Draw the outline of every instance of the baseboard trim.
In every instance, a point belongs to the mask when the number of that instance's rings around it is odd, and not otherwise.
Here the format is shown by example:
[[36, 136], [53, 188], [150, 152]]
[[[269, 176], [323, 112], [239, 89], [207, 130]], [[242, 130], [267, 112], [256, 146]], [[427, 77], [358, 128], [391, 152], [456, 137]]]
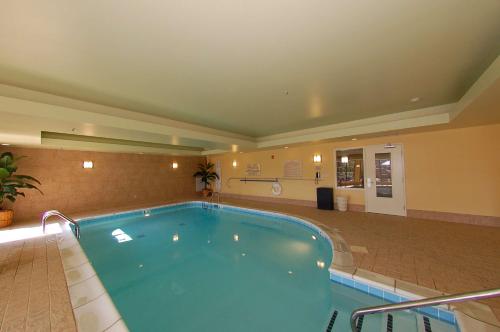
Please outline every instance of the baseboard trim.
[[407, 216], [412, 218], [432, 220], [443, 221], [449, 222], [483, 226], [500, 227], [500, 217], [465, 214], [445, 212], [420, 210], [410, 209], [407, 212]]
[[316, 202], [307, 200], [292, 199], [277, 197], [260, 196], [248, 195], [237, 194], [227, 193], [222, 193], [222, 197], [226, 197], [230, 198], [246, 200], [265, 202], [277, 203], [295, 205], [311, 207], [316, 207]]
[[[276, 203], [285, 204], [296, 205], [310, 207], [316, 207], [317, 205], [316, 201], [303, 200], [295, 199], [291, 199], [279, 197], [260, 196], [226, 193], [222, 193], [223, 197], [238, 199], [257, 201], [264, 202]], [[348, 204], [348, 210], [356, 212], [364, 212], [365, 210], [364, 205], [358, 204]], [[334, 203], [335, 209], [337, 209], [337, 205]]]
[[[407, 210], [407, 217], [411, 218], [441, 221], [474, 225], [496, 227], [500, 227], [500, 217], [475, 215], [455, 213], [410, 209]], [[260, 196], [226, 193], [222, 193], [224, 197], [247, 200], [282, 204], [286, 204], [310, 207], [316, 207], [317, 205], [315, 201], [292, 199], [278, 197]], [[354, 212], [365, 212], [365, 206], [362, 204], [352, 204], [348, 203], [348, 210]], [[334, 204], [336, 209], [336, 204]]]

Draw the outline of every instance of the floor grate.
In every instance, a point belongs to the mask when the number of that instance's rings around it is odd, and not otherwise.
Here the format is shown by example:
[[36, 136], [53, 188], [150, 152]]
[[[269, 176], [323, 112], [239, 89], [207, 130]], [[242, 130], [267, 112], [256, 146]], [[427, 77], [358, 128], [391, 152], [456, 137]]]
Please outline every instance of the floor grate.
[[390, 314], [388, 314], [387, 321], [387, 332], [392, 332], [393, 330], [393, 316]]
[[335, 310], [332, 315], [327, 328], [326, 331], [327, 332], [331, 332], [332, 329], [338, 314], [338, 312], [339, 311]]
[[423, 316], [424, 326], [425, 332], [432, 332], [432, 330], [429, 318], [427, 316]]

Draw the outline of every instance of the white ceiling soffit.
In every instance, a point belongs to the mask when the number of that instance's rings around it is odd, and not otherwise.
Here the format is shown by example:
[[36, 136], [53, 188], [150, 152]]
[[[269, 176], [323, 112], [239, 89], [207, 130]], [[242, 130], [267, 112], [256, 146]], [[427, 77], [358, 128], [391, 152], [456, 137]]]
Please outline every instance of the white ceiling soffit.
[[[456, 118], [471, 104], [480, 97], [482, 93], [483, 93], [500, 80], [500, 54], [493, 62], [484, 72], [479, 78], [470, 88], [459, 101], [454, 110], [450, 114], [452, 121]], [[500, 108], [500, 97], [498, 107]]]
[[309, 141], [316, 141], [343, 137], [354, 136], [398, 130], [449, 123], [450, 118], [449, 112], [454, 108], [455, 104], [449, 104], [411, 111], [375, 117], [359, 120], [296, 131], [259, 138], [257, 144], [259, 148], [298, 143]]
[[200, 147], [206, 149], [224, 149], [231, 150], [234, 146], [238, 148], [255, 148], [255, 143], [253, 139], [245, 136], [149, 115], [95, 104], [4, 85], [0, 85], [0, 113], [4, 119], [10, 120], [0, 122], [0, 137], [4, 137], [3, 142], [28, 145], [33, 144], [41, 144], [40, 135], [42, 131], [48, 131], [69, 134], [73, 134], [142, 141], [157, 143]]
[[172, 149], [124, 145], [101, 143], [87, 142], [55, 139], [49, 138], [42, 138], [43, 143], [41, 147], [74, 150], [109, 152], [116, 152], [158, 154], [162, 154], [182, 156], [201, 156], [200, 151], [185, 150], [172, 148]]

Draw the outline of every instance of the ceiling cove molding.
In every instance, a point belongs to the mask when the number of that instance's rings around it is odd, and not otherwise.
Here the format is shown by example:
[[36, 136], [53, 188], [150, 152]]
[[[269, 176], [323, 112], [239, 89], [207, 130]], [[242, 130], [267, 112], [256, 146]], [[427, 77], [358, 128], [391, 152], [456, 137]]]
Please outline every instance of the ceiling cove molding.
[[451, 120], [453, 120], [463, 111], [475, 100], [480, 97], [481, 94], [493, 85], [496, 81], [500, 80], [500, 56], [498, 56], [484, 72], [479, 78], [469, 89], [464, 95], [457, 103], [455, 107], [450, 114]]
[[453, 103], [410, 111], [397, 113], [330, 125], [323, 126], [262, 137], [258, 139], [257, 148], [263, 148], [298, 143], [332, 139], [337, 138], [370, 134], [427, 126], [446, 124], [450, 122], [450, 117], [449, 112], [457, 105]]
[[149, 154], [156, 154], [180, 156], [202, 156], [200, 151], [163, 148], [147, 147], [114, 144], [94, 142], [74, 141], [62, 139], [46, 138], [42, 138], [42, 148], [54, 148], [72, 150], [88, 151], [109, 152], [119, 153], [121, 152], [126, 153]]
[[232, 151], [220, 149], [214, 149], [212, 150], [206, 150], [201, 152], [201, 155], [206, 156], [211, 155], [222, 154], [229, 153]]

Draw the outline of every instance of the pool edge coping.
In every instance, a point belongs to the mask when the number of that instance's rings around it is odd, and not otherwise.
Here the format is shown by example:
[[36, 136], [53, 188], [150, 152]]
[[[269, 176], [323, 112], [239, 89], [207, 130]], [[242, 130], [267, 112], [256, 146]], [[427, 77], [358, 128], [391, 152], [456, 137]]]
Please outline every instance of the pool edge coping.
[[[375, 287], [383, 291], [392, 292], [407, 299], [418, 299], [429, 297], [428, 292], [435, 292], [436, 296], [446, 294], [435, 290], [429, 289], [415, 284], [395, 279], [374, 272], [354, 267], [351, 250], [337, 229], [330, 227], [317, 220], [284, 212], [244, 207], [226, 203], [215, 204], [200, 200], [187, 200], [178, 202], [165, 204], [107, 213], [86, 215], [76, 218], [77, 222], [86, 219], [102, 218], [174, 206], [186, 205], [191, 203], [210, 204], [242, 210], [258, 212], [269, 215], [282, 216], [293, 218], [293, 222], [300, 223], [317, 232], [330, 243], [332, 251], [332, 261], [329, 268], [330, 281], [340, 283], [333, 279], [332, 275], [339, 275], [343, 278], [353, 280], [354, 284], [358, 283], [370, 287]], [[102, 331], [112, 330], [117, 331], [129, 331], [126, 326], [111, 298], [80, 245], [69, 226], [65, 225], [62, 233], [58, 235], [58, 247], [60, 252], [69, 293], [71, 298], [73, 285], [95, 278], [101, 294], [85, 303], [76, 305], [71, 303], [77, 327], [79, 331], [79, 320], [76, 309], [92, 304], [97, 305], [96, 301], [102, 297], [106, 297], [107, 310], [116, 313], [118, 317]], [[462, 309], [455, 306], [442, 306], [443, 310], [450, 312], [454, 315], [456, 325], [461, 332], [472, 332], [477, 328], [478, 324], [486, 329], [494, 327], [500, 329], [497, 325], [472, 317], [461, 305]], [[85, 279], [70, 285], [68, 278], [68, 273], [85, 265], [86, 264], [92, 269], [92, 275]], [[76, 252], [70, 253], [69, 256], [80, 256], [83, 261], [77, 266], [73, 266], [74, 262], [68, 262], [65, 251], [69, 249]], [[72, 246], [61, 248], [60, 242], [68, 239], [68, 234], [75, 243]], [[413, 291], [408, 291], [407, 287], [397, 287], [398, 282], [410, 285]], [[99, 316], [105, 310], [95, 310], [92, 314]], [[338, 264], [333, 261], [340, 256], [343, 264]], [[489, 307], [484, 305], [494, 317]], [[322, 230], [321, 225], [328, 230]], [[341, 283], [349, 287], [349, 284]], [[372, 296], [376, 295], [364, 292]]]

